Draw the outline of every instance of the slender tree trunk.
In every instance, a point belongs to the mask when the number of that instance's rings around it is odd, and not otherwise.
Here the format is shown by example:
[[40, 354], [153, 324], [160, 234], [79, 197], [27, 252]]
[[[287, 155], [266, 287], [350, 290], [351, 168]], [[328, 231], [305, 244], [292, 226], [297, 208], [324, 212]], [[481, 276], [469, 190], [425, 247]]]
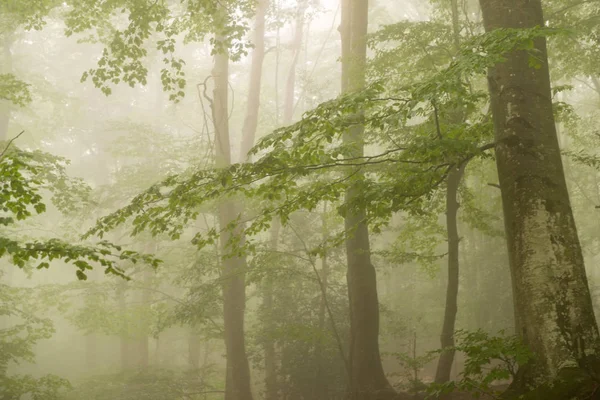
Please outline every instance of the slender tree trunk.
[[[524, 52], [512, 52], [506, 55], [506, 61], [490, 69], [488, 79], [496, 137], [496, 157], [502, 197], [510, 266], [512, 277], [517, 331], [536, 355], [536, 359], [520, 371], [512, 387], [515, 391], [522, 390], [525, 384], [535, 384], [554, 379], [568, 371], [580, 372], [584, 375], [597, 370], [599, 339], [580, 246], [566, 185], [553, 114], [546, 46], [546, 39], [535, 39], [536, 58], [542, 62], [538, 70], [529, 66], [529, 55]], [[541, 0], [480, 0], [486, 31], [502, 28], [527, 28], [544, 25]], [[572, 398], [573, 392], [563, 392], [561, 399]]]
[[464, 164], [458, 168], [452, 169], [449, 174], [447, 180], [446, 207], [446, 214], [448, 249], [448, 278], [444, 318], [441, 336], [441, 345], [442, 349], [451, 348], [442, 352], [438, 362], [435, 380], [436, 383], [444, 383], [449, 381], [454, 359], [455, 351], [451, 349], [454, 345], [454, 334], [456, 318], [458, 307], [457, 303], [459, 283], [459, 239], [457, 221], [457, 216], [459, 205], [457, 199], [458, 189], [464, 170]]
[[201, 341], [200, 337], [197, 333], [195, 327], [192, 327], [189, 332], [188, 339], [188, 362], [190, 367], [197, 370], [200, 366], [200, 349]]
[[[223, 286], [224, 330], [226, 353], [226, 387], [225, 400], [252, 400], [249, 366], [245, 348], [244, 325], [245, 301], [245, 271], [247, 266], [245, 256], [227, 256], [231, 251], [231, 244], [244, 244], [243, 227], [239, 224], [231, 229], [230, 225], [234, 223], [240, 213], [240, 209], [233, 201], [225, 199], [218, 205], [218, 220], [222, 232], [220, 241], [222, 256]], [[228, 75], [229, 59], [228, 54], [219, 53], [215, 57], [215, 62], [213, 72], [214, 84], [212, 110], [213, 121], [215, 130], [216, 154], [216, 167], [224, 168], [231, 165], [231, 155], [228, 116]]]
[[[329, 268], [328, 255], [326, 250], [321, 257], [321, 268], [320, 272], [321, 288], [321, 297], [319, 306], [318, 321], [319, 332], [325, 333], [326, 329], [326, 323], [327, 301], [328, 290]], [[325, 378], [325, 361], [323, 353], [323, 345], [322, 341], [318, 341], [315, 349], [316, 361], [315, 359], [316, 368], [315, 372], [314, 399], [326, 399], [328, 394], [327, 385]], [[327, 224], [327, 203], [325, 203], [323, 208], [322, 221], [322, 239], [325, 244], [329, 236], [329, 228]]]
[[[3, 57], [2, 64], [0, 67], [0, 73], [7, 74], [12, 72], [12, 59], [11, 48], [14, 40], [12, 32], [7, 32], [4, 38], [2, 50]], [[8, 131], [11, 113], [10, 110], [11, 104], [6, 100], [0, 100], [0, 141], [8, 140]]]
[[254, 145], [258, 123], [261, 89], [263, 63], [265, 52], [265, 43], [264, 39], [265, 29], [265, 18], [269, 3], [269, 0], [259, 0], [256, 13], [254, 31], [251, 69], [246, 114], [242, 130], [242, 142], [240, 154], [240, 161], [243, 162], [248, 159], [248, 153]]
[[592, 83], [596, 92], [600, 97], [600, 80], [595, 76], [591, 76]]
[[292, 62], [290, 65], [286, 81], [284, 104], [283, 124], [288, 125], [292, 123], [295, 106], [296, 74], [298, 59], [299, 61], [302, 45], [302, 40], [304, 35], [305, 15], [307, 7], [307, 0], [300, 0], [298, 6], [296, 18], [294, 35], [291, 48], [293, 52]]
[[86, 350], [86, 359], [87, 373], [92, 375], [97, 365], [97, 333], [92, 332], [85, 336]]
[[[251, 157], [248, 153], [254, 145], [255, 141], [260, 107], [261, 85], [262, 80], [263, 64], [265, 53], [265, 19], [269, 4], [269, 0], [260, 0], [257, 6], [257, 10], [255, 18], [251, 71], [246, 114], [242, 131], [242, 141], [240, 155], [240, 162], [249, 161]], [[265, 366], [265, 395], [267, 400], [277, 400], [277, 380], [275, 362], [275, 347], [273, 341], [267, 341], [264, 348]], [[263, 298], [264, 305], [267, 310], [271, 310], [273, 301], [272, 281], [270, 277], [266, 277]], [[277, 243], [278, 231], [274, 225], [272, 234], [275, 248]]]
[[[276, 365], [276, 354], [274, 341], [270, 340], [265, 340], [264, 350], [265, 372], [265, 400], [278, 400], [278, 387]], [[267, 323], [273, 329], [273, 308], [274, 298], [273, 287], [274, 283], [272, 277], [269, 273], [265, 279], [263, 293], [263, 305], [267, 315]], [[279, 221], [274, 221], [271, 230], [271, 239], [269, 248], [276, 252], [278, 248], [279, 234], [281, 226]]]
[[[284, 106], [283, 125], [291, 124], [293, 117], [296, 67], [299, 51], [302, 41], [302, 36], [304, 21], [304, 15], [306, 7], [303, 1], [298, 10], [296, 21], [296, 25], [292, 48], [294, 55], [292, 63], [288, 72], [284, 100]], [[265, 400], [278, 400], [278, 387], [276, 365], [276, 354], [275, 345], [272, 340], [267, 340], [265, 344]], [[263, 297], [263, 305], [268, 315], [272, 314], [274, 300], [273, 283], [272, 277], [266, 276]], [[279, 221], [273, 221], [273, 225], [271, 229], [271, 241], [270, 248], [276, 251], [281, 226]], [[269, 322], [272, 326], [272, 320], [269, 316]], [[262, 36], [260, 40], [265, 40]], [[260, 43], [263, 47], [265, 43]]]
[[[454, 360], [455, 352], [452, 348], [455, 344], [454, 337], [455, 326], [458, 309], [459, 272], [459, 245], [458, 222], [457, 217], [459, 206], [457, 198], [459, 188], [464, 172], [465, 164], [461, 164], [458, 168], [453, 168], [449, 173], [447, 178], [446, 199], [446, 217], [448, 248], [448, 276], [444, 317], [442, 331], [440, 339], [442, 349], [446, 349], [440, 355], [437, 367], [435, 379], [435, 383], [444, 383], [449, 381]], [[459, 9], [457, 0], [451, 0], [451, 9], [454, 49], [457, 53], [460, 49], [460, 32]], [[460, 119], [460, 112], [454, 114]]]
[[117, 294], [119, 308], [119, 312], [125, 322], [121, 328], [121, 331], [119, 336], [120, 348], [120, 359], [121, 371], [125, 371], [129, 369], [131, 365], [130, 362], [130, 341], [127, 323], [126, 324], [127, 312], [126, 295], [127, 285], [125, 281], [118, 283]]
[[[350, 398], [354, 400], [373, 399], [394, 393], [384, 373], [379, 352], [379, 308], [375, 267], [371, 264], [369, 234], [366, 219], [366, 212], [364, 208], [350, 208], [345, 217], [345, 226], [348, 236], [346, 240], [347, 262], [347, 276], [350, 310], [351, 337], [349, 363], [350, 363], [349, 390]], [[342, 40], [342, 93], [348, 93], [360, 90], [365, 86], [366, 40], [368, 22], [368, 0], [342, 0], [342, 19], [340, 29]], [[364, 125], [356, 124], [344, 133], [343, 140], [349, 147], [348, 157], [362, 157], [364, 153]], [[359, 180], [364, 178], [358, 173], [354, 175], [357, 182], [346, 191], [345, 201], [350, 204], [360, 195]]]
[[140, 330], [137, 334], [135, 342], [136, 362], [137, 368], [143, 369], [147, 369], [149, 365], [149, 328], [148, 324], [149, 320], [149, 309], [152, 298], [151, 291], [146, 289], [152, 287], [152, 281], [151, 272], [147, 271], [143, 271], [143, 287], [138, 294], [140, 311], [139, 320], [139, 324]]

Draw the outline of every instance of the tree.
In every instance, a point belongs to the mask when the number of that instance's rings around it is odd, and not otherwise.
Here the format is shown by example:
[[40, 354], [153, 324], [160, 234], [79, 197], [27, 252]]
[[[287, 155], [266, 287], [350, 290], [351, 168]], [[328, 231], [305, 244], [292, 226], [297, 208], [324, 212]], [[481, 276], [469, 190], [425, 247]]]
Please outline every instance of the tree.
[[[540, 37], [533, 40], [537, 62], [532, 66], [531, 55], [524, 51], [507, 52], [505, 62], [498, 63], [489, 70], [488, 78], [496, 140], [496, 158], [504, 212], [505, 226], [514, 296], [516, 331], [535, 354], [535, 360], [520, 370], [512, 386], [514, 392], [524, 392], [529, 385], [538, 385], [568, 377], [567, 387], [562, 392], [555, 388], [543, 398], [570, 398], [583, 391], [580, 381], [592, 381], [598, 372], [598, 352], [600, 343], [586, 276], [581, 249], [568, 195], [554, 121], [546, 42], [546, 38]], [[522, 29], [545, 26], [541, 0], [525, 2], [514, 0], [480, 0], [486, 32], [510, 28]]]
[[[244, 239], [243, 229], [238, 221], [241, 209], [237, 203], [230, 199], [223, 199], [218, 206], [218, 219], [221, 230], [220, 245], [223, 273], [223, 311], [226, 352], [226, 400], [252, 400], [252, 394], [250, 384], [250, 371], [245, 347], [244, 326], [245, 300], [245, 276], [247, 265], [245, 254], [237, 254], [235, 248], [237, 243], [243, 243]], [[226, 49], [216, 54], [213, 72], [214, 86], [212, 104], [212, 114], [215, 132], [215, 144], [216, 166], [222, 169], [230, 166], [232, 162], [229, 132], [228, 98], [229, 82], [228, 76], [229, 56]], [[223, 37], [217, 37], [216, 41], [222, 41]]]
[[[444, 317], [442, 331], [440, 340], [442, 349], [446, 349], [440, 355], [436, 372], [435, 383], [443, 383], [449, 381], [455, 354], [454, 348], [454, 335], [458, 305], [459, 275], [459, 245], [460, 239], [458, 231], [458, 221], [457, 216], [460, 205], [457, 198], [459, 187], [463, 176], [466, 163], [461, 163], [449, 171], [446, 181], [446, 225], [448, 248], [448, 278]], [[456, 53], [460, 52], [460, 41], [459, 8], [457, 0], [451, 0], [451, 11], [453, 46]], [[458, 124], [462, 118], [459, 101], [458, 110], [454, 110], [454, 119], [459, 119]], [[461, 80], [460, 74], [456, 79]], [[436, 113], [436, 122], [438, 117]]]
[[[345, 227], [348, 234], [346, 240], [348, 293], [350, 305], [350, 318], [349, 389], [350, 397], [354, 400], [364, 400], [378, 398], [385, 392], [389, 395], [395, 394], [383, 372], [379, 348], [379, 302], [377, 292], [376, 271], [371, 261], [369, 235], [365, 205], [348, 210], [345, 216]], [[362, 90], [365, 86], [368, 15], [368, 0], [342, 0], [341, 21], [340, 31], [342, 39], [342, 93], [347, 94]], [[364, 126], [359, 122], [351, 126], [343, 135], [343, 142], [348, 148], [346, 156], [350, 158], [360, 158], [364, 156]], [[361, 190], [362, 173], [359, 167], [352, 179], [354, 183], [346, 190], [345, 201], [350, 203], [356, 200]]]

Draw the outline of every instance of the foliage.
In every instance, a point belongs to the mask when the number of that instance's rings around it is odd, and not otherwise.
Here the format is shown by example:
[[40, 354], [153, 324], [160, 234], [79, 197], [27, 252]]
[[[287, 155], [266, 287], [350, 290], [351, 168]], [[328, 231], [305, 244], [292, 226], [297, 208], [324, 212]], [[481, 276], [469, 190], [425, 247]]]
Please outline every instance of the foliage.
[[421, 378], [419, 373], [423, 368], [425, 366], [435, 358], [435, 354], [432, 351], [421, 355], [417, 355], [416, 347], [417, 345], [417, 336], [415, 332], [411, 341], [409, 352], [394, 352], [387, 354], [393, 357], [402, 369], [400, 373], [391, 374], [391, 376], [396, 376], [401, 379], [398, 385], [397, 385], [399, 389], [408, 391], [409, 393], [414, 394], [420, 393], [427, 389], [427, 385]]
[[[63, 211], [71, 211], [86, 198], [89, 188], [80, 180], [68, 178], [65, 171], [66, 160], [38, 151], [25, 151], [15, 148], [6, 148], [0, 159], [0, 176], [4, 183], [0, 189], [0, 207], [4, 215], [0, 219], [0, 224], [9, 227], [36, 214], [40, 214], [46, 211], [46, 205], [43, 200], [43, 190], [49, 190], [53, 195], [52, 200], [55, 206]], [[153, 257], [126, 250], [107, 241], [100, 241], [95, 246], [77, 245], [55, 238], [43, 241], [38, 240], [22, 242], [0, 234], [0, 256], [9, 256], [14, 264], [22, 269], [28, 261], [39, 261], [37, 268], [49, 268], [51, 260], [60, 259], [77, 266], [76, 273], [78, 278], [83, 280], [87, 278], [86, 272], [93, 268], [92, 263], [99, 263], [107, 273], [125, 276], [118, 264], [119, 259], [134, 262], [141, 261], [156, 267], [159, 261]]]
[[8, 374], [9, 366], [23, 362], [34, 362], [34, 347], [39, 341], [50, 338], [55, 333], [50, 318], [41, 318], [36, 315], [39, 305], [28, 289], [14, 288], [0, 283], [0, 318], [5, 321], [13, 322], [10, 326], [5, 328], [0, 328], [0, 397], [8, 399], [19, 399], [27, 395], [36, 400], [59, 400], [61, 391], [70, 387], [69, 382], [54, 375], [47, 375], [37, 378], [30, 375]]
[[[292, 212], [302, 209], [313, 210], [322, 200], [337, 201], [351, 183], [355, 185], [357, 169], [372, 179], [359, 181], [361, 196], [339, 208], [341, 214], [362, 204], [369, 204], [368, 217], [375, 230], [388, 222], [392, 213], [403, 210], [418, 214], [426, 201], [445, 179], [446, 173], [452, 165], [479, 155], [486, 147], [481, 148], [481, 141], [490, 135], [490, 120], [476, 113], [483, 98], [481, 93], [465, 91], [465, 86], [457, 81], [456, 77], [484, 73], [487, 67], [503, 60], [503, 54], [514, 49], [533, 51], [533, 38], [557, 33], [545, 28], [537, 28], [529, 30], [499, 30], [478, 37], [466, 45], [460, 56], [446, 68], [430, 78], [407, 87], [390, 89], [382, 82], [374, 82], [365, 91], [349, 94], [323, 104], [305, 115], [301, 121], [291, 126], [279, 129], [261, 140], [252, 151], [253, 155], [263, 155], [255, 163], [232, 166], [225, 170], [212, 169], [192, 170], [188, 173], [170, 177], [137, 196], [128, 206], [102, 219], [87, 235], [103, 234], [133, 217], [134, 234], [146, 229], [155, 234], [165, 232], [175, 239], [180, 236], [184, 226], [197, 218], [199, 204], [237, 194], [259, 199], [263, 205], [261, 213], [247, 226], [246, 233], [250, 236], [269, 227], [274, 215], [286, 222]], [[378, 148], [375, 154], [359, 159], [347, 158], [348, 147], [340, 142], [342, 131], [359, 121], [353, 119], [359, 103], [365, 116], [363, 122], [367, 133], [367, 145]], [[434, 115], [454, 108], [454, 97], [447, 93], [461, 93], [461, 105], [475, 115], [458, 126], [451, 124], [441, 127], [433, 124]], [[196, 243], [201, 246], [214, 243], [219, 233], [213, 230], [203, 237], [198, 237]], [[412, 126], [411, 120], [428, 116], [428, 123]], [[433, 140], [441, 129], [447, 130], [447, 136]]]
[[429, 390], [431, 396], [437, 396], [457, 390], [469, 392], [478, 397], [484, 394], [496, 397], [499, 393], [491, 386], [496, 382], [515, 378], [518, 368], [528, 363], [534, 356], [518, 337], [506, 335], [504, 331], [500, 331], [498, 335], [491, 335], [481, 330], [471, 332], [459, 330], [455, 334], [457, 344], [453, 350], [463, 352], [466, 356], [464, 367], [460, 380], [432, 386]]
[[18, 79], [12, 74], [0, 74], [0, 99], [8, 101], [16, 105], [23, 106], [31, 102], [31, 94], [29, 88], [30, 85]]
[[[235, 14], [241, 12], [244, 16], [252, 13], [253, 1], [227, 1], [216, 3], [209, 1], [186, 0], [175, 6], [165, 2], [159, 2], [148, 0], [99, 2], [92, 0], [68, 2], [70, 7], [65, 16], [66, 32], [67, 36], [97, 28], [98, 37], [107, 44], [96, 67], [83, 73], [82, 82], [91, 77], [93, 84], [107, 95], [112, 94], [111, 86], [124, 82], [133, 87], [137, 84], [146, 85], [148, 72], [143, 60], [148, 56], [147, 42], [153, 43], [165, 66], [161, 71], [161, 79], [164, 90], [170, 92], [170, 99], [177, 102], [185, 95], [186, 78], [183, 69], [186, 61], [176, 56], [177, 36], [183, 36], [184, 42], [200, 42], [208, 33], [214, 33], [215, 37], [212, 41], [214, 52], [229, 52], [234, 60], [246, 54], [247, 44], [242, 41], [247, 28]], [[122, 30], [119, 15], [126, 14], [128, 18], [126, 28]]]
[[62, 399], [69, 400], [89, 399], [94, 400], [162, 400], [166, 399], [185, 400], [205, 399], [207, 395], [214, 394], [214, 398], [223, 397], [223, 391], [210, 385], [205, 379], [210, 377], [210, 370], [180, 370], [150, 369], [148, 370], [117, 374], [96, 376], [84, 381], [76, 387]]

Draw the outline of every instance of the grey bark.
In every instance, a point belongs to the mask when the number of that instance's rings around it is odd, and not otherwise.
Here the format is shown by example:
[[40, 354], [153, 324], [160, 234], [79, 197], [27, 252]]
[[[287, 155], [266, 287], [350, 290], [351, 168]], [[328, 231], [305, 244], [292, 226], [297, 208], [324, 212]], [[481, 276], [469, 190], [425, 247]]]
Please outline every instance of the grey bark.
[[[244, 241], [242, 226], [238, 224], [230, 230], [230, 225], [234, 224], [240, 212], [240, 208], [231, 200], [224, 199], [218, 206], [218, 217], [219, 225], [222, 231], [220, 241], [222, 259], [224, 330], [226, 353], [226, 387], [225, 400], [252, 400], [249, 365], [246, 353], [244, 331], [245, 297], [245, 274], [247, 265], [245, 257], [236, 255], [232, 256], [227, 256], [232, 251], [231, 245], [238, 244], [242, 245]], [[215, 56], [213, 72], [214, 84], [213, 97], [211, 107], [215, 133], [216, 167], [225, 168], [231, 165], [231, 154], [229, 132], [228, 109], [228, 79], [229, 59], [228, 54], [220, 53]]]
[[191, 368], [196, 369], [200, 368], [200, 351], [201, 339], [197, 332], [195, 327], [191, 327], [189, 331], [188, 338], [188, 363]]
[[[3, 39], [2, 50], [3, 57], [0, 73], [5, 74], [12, 73], [12, 59], [11, 48], [14, 40], [12, 32], [7, 32]], [[5, 100], [0, 100], [0, 141], [8, 140], [8, 131], [11, 114], [9, 101]]]
[[[350, 208], [345, 217], [345, 228], [348, 233], [346, 241], [347, 263], [347, 277], [350, 308], [350, 349], [349, 356], [350, 372], [349, 397], [354, 400], [367, 400], [396, 395], [384, 374], [379, 351], [379, 307], [375, 269], [371, 261], [370, 252], [369, 230], [366, 221], [366, 209], [362, 208]], [[365, 85], [366, 47], [366, 39], [368, 23], [368, 0], [342, 0], [341, 14], [342, 18], [340, 29], [342, 41], [342, 94], [361, 90]], [[348, 152], [347, 157], [361, 157], [364, 153], [364, 125], [356, 124], [348, 129], [343, 136], [343, 141], [352, 149]], [[359, 187], [355, 182], [345, 193], [345, 203], [351, 203], [360, 195]], [[355, 179], [363, 179], [358, 172]]]
[[120, 359], [121, 371], [126, 371], [131, 367], [130, 352], [130, 341], [127, 322], [126, 324], [127, 309], [126, 296], [127, 285], [126, 280], [118, 283], [117, 291], [117, 295], [119, 310], [119, 312], [125, 322], [121, 328], [121, 331], [119, 336], [120, 350]]
[[455, 345], [454, 336], [456, 317], [458, 309], [459, 269], [459, 238], [457, 220], [457, 216], [459, 205], [457, 200], [458, 188], [464, 172], [464, 164], [457, 168], [453, 168], [449, 173], [447, 180], [446, 207], [447, 238], [448, 242], [448, 277], [445, 309], [442, 332], [440, 337], [442, 349], [446, 349], [440, 355], [437, 367], [435, 379], [435, 383], [444, 383], [449, 381], [454, 359], [455, 351], [451, 348]]
[[[265, 400], [278, 400], [278, 386], [276, 362], [276, 354], [274, 340], [265, 340], [264, 350], [265, 374]], [[264, 283], [263, 298], [263, 306], [266, 311], [268, 324], [273, 325], [272, 320], [274, 297], [273, 285], [274, 285], [272, 276], [268, 274], [265, 279]], [[278, 248], [279, 235], [281, 226], [278, 221], [274, 221], [271, 230], [271, 237], [269, 247], [272, 251], [276, 252]]]
[[293, 57], [288, 72], [286, 83], [284, 101], [284, 106], [283, 121], [284, 125], [288, 125], [292, 123], [295, 106], [296, 73], [298, 60], [300, 56], [305, 22], [304, 20], [307, 7], [307, 0], [300, 0], [298, 6], [296, 18], [294, 35], [291, 48], [293, 52]]
[[[513, 288], [517, 332], [536, 355], [535, 361], [519, 371], [518, 379], [512, 384], [514, 388], [530, 383], [539, 383], [554, 379], [568, 369], [583, 371], [598, 371], [596, 364], [599, 345], [598, 332], [586, 277], [583, 258], [567, 190], [554, 119], [545, 38], [535, 39], [536, 58], [541, 61], [541, 69], [529, 68], [529, 56], [524, 52], [512, 52], [506, 55], [506, 62], [497, 65], [489, 70], [488, 79], [496, 138], [496, 159], [503, 204], [504, 218]], [[544, 25], [541, 0], [480, 0], [486, 32], [501, 28], [527, 28]]]
[[[449, 381], [454, 361], [455, 352], [453, 348], [455, 344], [454, 335], [458, 307], [459, 275], [459, 240], [457, 216], [459, 208], [459, 204], [457, 199], [458, 191], [464, 172], [465, 163], [456, 168], [451, 169], [446, 180], [447, 184], [446, 193], [446, 220], [448, 247], [448, 277], [444, 317], [442, 331], [440, 338], [441, 348], [445, 349], [440, 355], [437, 367], [435, 379], [435, 383], [444, 383]], [[457, 0], [451, 0], [451, 15], [452, 19], [454, 51], [458, 53], [460, 49], [460, 31], [459, 8]], [[455, 118], [459, 123], [462, 118], [459, 111]], [[461, 79], [459, 75], [456, 79]]]
[[265, 52], [265, 43], [264, 39], [265, 29], [265, 18], [269, 3], [269, 0], [260, 0], [256, 12], [253, 40], [254, 47], [252, 53], [252, 57], [249, 88], [246, 114], [242, 130], [242, 141], [240, 155], [240, 162], [249, 161], [248, 153], [254, 145], [259, 116], [262, 74], [263, 63]]

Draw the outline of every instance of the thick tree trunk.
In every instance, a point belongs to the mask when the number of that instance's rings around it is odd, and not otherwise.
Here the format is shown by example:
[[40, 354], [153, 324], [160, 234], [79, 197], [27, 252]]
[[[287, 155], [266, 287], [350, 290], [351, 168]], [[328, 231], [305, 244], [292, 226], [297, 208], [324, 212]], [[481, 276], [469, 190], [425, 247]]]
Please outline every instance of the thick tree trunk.
[[[375, 267], [371, 264], [369, 236], [365, 208], [349, 210], [345, 217], [345, 226], [348, 236], [346, 240], [347, 262], [347, 277], [350, 307], [351, 342], [349, 359], [350, 367], [349, 395], [352, 400], [374, 399], [394, 392], [384, 374], [379, 351], [379, 308]], [[362, 89], [365, 84], [366, 46], [366, 38], [368, 23], [368, 0], [342, 0], [342, 19], [340, 29], [342, 40], [342, 93], [348, 93]], [[360, 157], [364, 155], [364, 125], [358, 124], [351, 127], [344, 134], [343, 141], [351, 148], [347, 157]], [[350, 203], [360, 195], [359, 185], [355, 184], [346, 191], [345, 202]], [[359, 174], [355, 174], [356, 179], [363, 179]]]
[[457, 304], [459, 283], [459, 239], [457, 221], [457, 216], [459, 205], [457, 200], [458, 188], [464, 172], [464, 164], [458, 168], [452, 169], [447, 177], [446, 210], [447, 233], [448, 247], [448, 277], [445, 310], [443, 325], [441, 336], [441, 349], [449, 349], [442, 352], [439, 359], [435, 379], [435, 383], [444, 383], [449, 381], [454, 359], [455, 352], [452, 348], [455, 345], [454, 336], [455, 325], [458, 308]]
[[[536, 58], [541, 61], [541, 69], [530, 68], [526, 52], [514, 52], [507, 54], [507, 60], [490, 69], [488, 78], [496, 137], [496, 157], [503, 204], [510, 267], [512, 276], [517, 331], [536, 355], [534, 362], [520, 371], [512, 388], [523, 387], [524, 383], [543, 383], [556, 378], [567, 370], [580, 372], [584, 375], [595, 370], [599, 343], [598, 334], [581, 251], [566, 185], [553, 115], [546, 45], [545, 39], [536, 39]], [[486, 31], [502, 28], [527, 28], [544, 25], [541, 0], [480, 0]], [[571, 398], [571, 394], [563, 393], [564, 398]]]
[[[224, 327], [227, 371], [225, 400], [252, 400], [249, 366], [245, 348], [244, 325], [245, 299], [245, 271], [247, 266], [245, 257], [235, 256], [227, 256], [231, 251], [231, 244], [236, 243], [243, 244], [243, 228], [240, 224], [229, 230], [229, 225], [235, 221], [240, 212], [239, 208], [232, 200], [222, 200], [218, 208], [218, 220], [222, 232], [220, 240], [222, 256]], [[215, 57], [215, 62], [213, 72], [214, 84], [212, 113], [215, 131], [216, 153], [216, 163], [217, 167], [225, 168], [231, 164], [231, 155], [228, 118], [228, 76], [229, 58], [227, 54], [218, 53]]]

